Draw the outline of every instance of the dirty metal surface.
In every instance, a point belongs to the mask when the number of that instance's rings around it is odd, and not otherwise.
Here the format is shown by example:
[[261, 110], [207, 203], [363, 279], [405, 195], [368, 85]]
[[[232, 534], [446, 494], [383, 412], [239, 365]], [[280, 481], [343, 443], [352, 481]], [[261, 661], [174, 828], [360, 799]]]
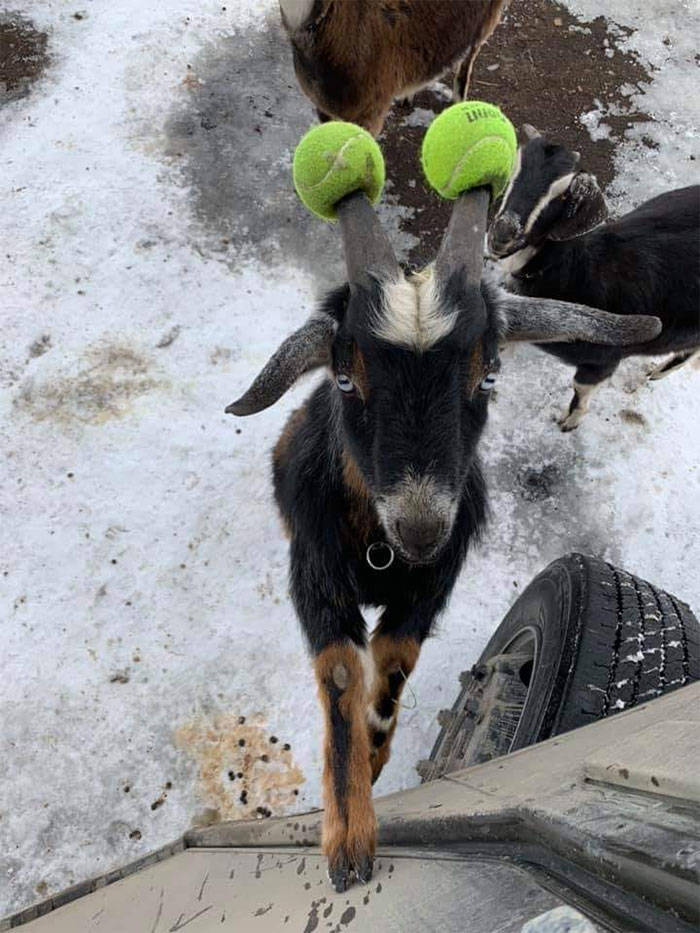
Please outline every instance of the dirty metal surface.
[[464, 933], [466, 916], [472, 930], [520, 933], [522, 925], [542, 913], [563, 905], [563, 901], [538, 883], [523, 868], [487, 859], [466, 859], [458, 857], [412, 857], [410, 852], [387, 850], [377, 860], [375, 877], [365, 886], [355, 886], [342, 895], [334, 893], [327, 882], [325, 861], [317, 851], [288, 850], [249, 852], [198, 849], [186, 851], [24, 926], [27, 933], [125, 933], [173, 933], [186, 928], [187, 933], [233, 932], [258, 933], [309, 933], [313, 931], [399, 933], [411, 930]]
[[[614, 747], [604, 747], [592, 753], [585, 761], [584, 770], [586, 777], [593, 780], [677, 798], [700, 805], [700, 761], [692, 758], [697, 752], [697, 722], [671, 721], [651, 725], [635, 735], [622, 737]], [[678, 755], [689, 760], [689, 767], [679, 767]], [[676, 753], [669, 757], [667, 750], [669, 743]]]
[[[0, 922], [3, 931], [28, 923], [31, 930], [122, 929], [136, 917], [146, 933], [177, 930], [188, 924], [204, 931], [235, 922], [251, 929], [319, 929], [342, 929], [357, 919], [359, 929], [401, 930], [411, 917], [421, 929], [462, 930], [466, 910], [481, 933], [510, 930], [513, 916], [524, 923], [520, 910], [550, 910], [564, 903], [580, 908], [604, 930], [653, 933], [691, 930], [697, 915], [697, 866], [700, 855], [700, 811], [693, 801], [635, 790], [623, 772], [619, 785], [588, 780], [587, 769], [590, 755], [602, 759], [616, 748], [620, 770], [626, 771], [626, 753], [640, 755], [653, 729], [658, 746], [648, 761], [673, 760], [680, 780], [691, 782], [700, 758], [700, 684], [696, 684], [611, 718], [526, 749], [377, 801], [381, 846], [372, 883], [338, 896], [331, 891], [319, 851], [320, 812], [303, 814], [289, 820], [235, 821], [189, 832], [175, 845]], [[542, 906], [544, 890], [558, 903]], [[682, 744], [678, 742], [680, 723], [684, 728]], [[502, 892], [495, 900], [491, 884]]]

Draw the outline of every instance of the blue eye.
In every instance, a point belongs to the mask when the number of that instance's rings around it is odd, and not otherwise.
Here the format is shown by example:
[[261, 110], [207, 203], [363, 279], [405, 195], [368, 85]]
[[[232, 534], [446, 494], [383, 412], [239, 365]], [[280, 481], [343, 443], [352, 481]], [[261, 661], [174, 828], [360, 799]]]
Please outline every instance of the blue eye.
[[336, 375], [336, 384], [341, 391], [347, 393], [351, 392], [355, 389], [354, 384], [351, 378], [345, 374], [340, 373]]
[[485, 377], [480, 384], [479, 389], [482, 392], [490, 392], [494, 387], [496, 383], [496, 373], [492, 372]]

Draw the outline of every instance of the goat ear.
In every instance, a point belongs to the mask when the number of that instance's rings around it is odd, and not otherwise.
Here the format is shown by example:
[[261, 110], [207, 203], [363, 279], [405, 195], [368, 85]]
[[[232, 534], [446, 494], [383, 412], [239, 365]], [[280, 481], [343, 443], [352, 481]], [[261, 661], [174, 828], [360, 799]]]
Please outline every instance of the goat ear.
[[320, 313], [312, 316], [303, 326], [284, 341], [256, 378], [246, 393], [226, 408], [224, 412], [240, 416], [254, 414], [274, 404], [296, 381], [304, 373], [329, 363], [331, 359], [331, 347], [338, 323], [327, 313]]
[[505, 336], [507, 341], [550, 342], [582, 341], [597, 344], [613, 346], [625, 346], [648, 342], [658, 336], [662, 328], [660, 318], [644, 315], [619, 315], [577, 304], [550, 299], [533, 298], [511, 294], [500, 289], [495, 299], [498, 309], [505, 320]]
[[607, 205], [594, 175], [585, 172], [581, 172], [575, 175], [566, 193], [564, 208], [561, 219], [548, 231], [548, 238], [557, 241], [568, 240], [582, 235], [604, 222], [608, 215]]
[[526, 141], [530, 141], [537, 138], [541, 137], [543, 135], [535, 127], [530, 124], [525, 123], [521, 127], [521, 131]]

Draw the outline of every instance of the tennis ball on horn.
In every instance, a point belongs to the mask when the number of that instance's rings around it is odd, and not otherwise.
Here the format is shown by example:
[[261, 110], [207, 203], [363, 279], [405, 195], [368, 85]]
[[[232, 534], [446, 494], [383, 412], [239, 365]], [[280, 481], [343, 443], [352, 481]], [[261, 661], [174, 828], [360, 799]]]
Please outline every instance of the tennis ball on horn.
[[364, 129], [354, 124], [340, 121], [330, 121], [314, 127], [306, 133], [297, 146], [293, 160], [293, 182], [298, 195], [307, 208], [322, 219], [332, 221], [336, 219], [336, 205], [344, 196], [362, 189], [373, 204], [379, 199], [384, 185], [385, 169], [382, 152], [373, 137]]
[[470, 100], [450, 106], [434, 119], [424, 136], [421, 154], [423, 169], [428, 183], [442, 198], [455, 199], [468, 189], [490, 185], [494, 199], [504, 190], [510, 178], [517, 150], [517, 139], [514, 127], [498, 107], [488, 103]]

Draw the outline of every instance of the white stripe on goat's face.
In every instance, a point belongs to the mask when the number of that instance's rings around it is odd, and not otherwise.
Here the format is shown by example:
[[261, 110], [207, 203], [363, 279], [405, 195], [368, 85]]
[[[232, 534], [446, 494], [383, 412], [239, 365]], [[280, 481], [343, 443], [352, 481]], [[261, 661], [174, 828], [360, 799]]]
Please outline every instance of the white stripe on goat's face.
[[428, 350], [451, 333], [454, 328], [458, 315], [456, 311], [445, 313], [440, 305], [440, 298], [435, 283], [432, 266], [423, 271], [385, 284], [382, 293], [382, 302], [372, 326], [373, 335], [391, 344], [421, 353]]
[[559, 197], [566, 192], [571, 184], [575, 173], [571, 172], [557, 179], [551, 183], [545, 194], [540, 197], [529, 215], [525, 224], [524, 231], [525, 235], [529, 234], [540, 216], [552, 201]]
[[522, 168], [522, 147], [519, 147], [516, 156], [515, 162], [509, 182], [503, 195], [499, 209], [496, 213], [494, 220], [498, 219], [503, 213], [507, 204], [512, 190], [520, 176]]
[[526, 247], [539, 248], [546, 237], [549, 229], [560, 217], [564, 208], [566, 194], [576, 174], [578, 155], [557, 144], [550, 143], [544, 137], [537, 137], [519, 149], [516, 165], [498, 211], [493, 220], [488, 233], [488, 248], [492, 256], [502, 259], [522, 250]]

